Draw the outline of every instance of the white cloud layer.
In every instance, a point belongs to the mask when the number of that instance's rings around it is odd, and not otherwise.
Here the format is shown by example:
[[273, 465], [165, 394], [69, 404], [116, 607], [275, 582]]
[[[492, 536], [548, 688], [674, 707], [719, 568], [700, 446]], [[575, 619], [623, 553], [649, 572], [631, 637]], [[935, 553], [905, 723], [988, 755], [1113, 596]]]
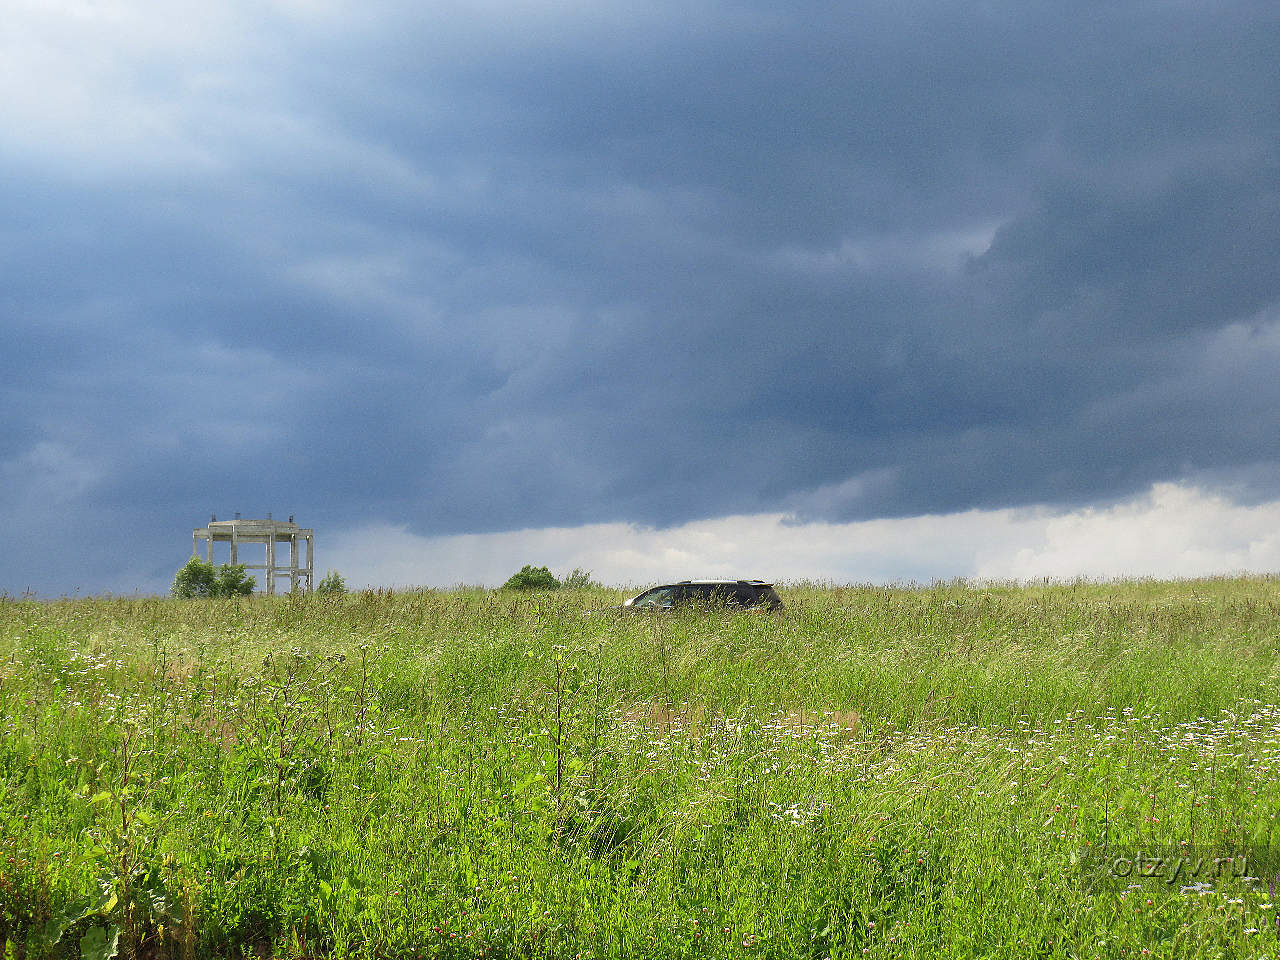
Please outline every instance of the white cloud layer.
[[479, 535], [420, 537], [394, 526], [370, 526], [348, 530], [321, 547], [320, 564], [342, 570], [350, 586], [449, 586], [461, 583], [496, 585], [525, 563], [548, 566], [559, 575], [580, 566], [605, 583], [639, 585], [662, 580], [720, 576], [843, 582], [920, 582], [957, 577], [1000, 580], [1143, 577], [1181, 577], [1280, 571], [1280, 501], [1245, 507], [1190, 485], [1156, 484], [1146, 495], [1114, 506], [1063, 512], [1012, 509], [846, 523], [789, 523], [783, 514], [728, 517], [659, 530], [609, 524]]

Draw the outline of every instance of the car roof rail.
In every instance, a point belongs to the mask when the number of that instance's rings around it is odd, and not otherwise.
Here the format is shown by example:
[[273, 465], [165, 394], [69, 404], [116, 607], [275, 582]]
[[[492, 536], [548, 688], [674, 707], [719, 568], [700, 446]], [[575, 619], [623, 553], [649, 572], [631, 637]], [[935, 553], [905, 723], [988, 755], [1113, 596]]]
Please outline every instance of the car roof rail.
[[674, 585], [695, 584], [727, 584], [732, 583], [737, 584], [757, 586], [773, 586], [773, 582], [756, 579], [718, 580], [714, 579], [700, 580], [687, 579], [674, 582]]

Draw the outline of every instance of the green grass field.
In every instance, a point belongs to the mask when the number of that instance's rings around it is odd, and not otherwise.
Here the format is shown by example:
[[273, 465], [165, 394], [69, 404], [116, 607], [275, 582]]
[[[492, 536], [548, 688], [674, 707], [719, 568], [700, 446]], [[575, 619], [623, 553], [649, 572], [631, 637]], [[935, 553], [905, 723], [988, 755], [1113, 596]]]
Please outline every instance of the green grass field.
[[607, 591], [531, 595], [470, 591], [176, 601], [166, 599], [0, 600], [0, 942], [5, 958], [273, 956], [292, 957], [1277, 957], [1280, 801], [1280, 581], [1226, 580], [979, 588], [957, 584], [924, 589], [783, 587], [787, 614], [583, 615], [619, 597]]

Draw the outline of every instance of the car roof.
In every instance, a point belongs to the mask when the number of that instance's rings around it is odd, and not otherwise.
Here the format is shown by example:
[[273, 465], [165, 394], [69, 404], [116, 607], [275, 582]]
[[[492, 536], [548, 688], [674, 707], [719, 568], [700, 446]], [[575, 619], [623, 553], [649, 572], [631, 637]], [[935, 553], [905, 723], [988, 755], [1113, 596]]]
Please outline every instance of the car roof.
[[696, 580], [684, 580], [677, 583], [682, 584], [725, 585], [736, 585], [740, 584], [761, 587], [770, 587], [773, 583], [760, 580], [751, 580], [741, 579], [737, 580], [723, 579], [698, 579]]

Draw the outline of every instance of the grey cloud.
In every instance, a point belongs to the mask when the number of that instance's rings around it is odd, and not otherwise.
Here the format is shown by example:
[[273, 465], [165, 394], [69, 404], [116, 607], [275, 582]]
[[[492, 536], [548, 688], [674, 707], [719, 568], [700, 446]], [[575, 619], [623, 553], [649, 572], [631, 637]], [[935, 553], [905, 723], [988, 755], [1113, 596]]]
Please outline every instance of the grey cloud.
[[[92, 482], [65, 488], [59, 518], [90, 517], [99, 542], [117, 525], [150, 530], [148, 554], [167, 558], [129, 571], [152, 585], [182, 558], [186, 531], [209, 511], [294, 512], [316, 526], [402, 522], [421, 535], [613, 521], [660, 525], [758, 510], [835, 520], [1029, 504], [1111, 502], [1162, 480], [1207, 477], [1242, 496], [1262, 496], [1277, 460], [1272, 366], [1280, 277], [1273, 253], [1280, 240], [1280, 82], [1273, 56], [1280, 25], [1271, 4], [935, 4], [602, 6], [570, 18], [533, 5], [513, 12], [368, 4], [347, 20], [281, 21], [248, 49], [202, 51], [202, 70], [234, 63], [243, 79], [215, 97], [175, 66], [163, 92], [179, 122], [132, 175], [128, 155], [73, 176], [74, 162], [2, 161], [0, 312], [14, 348], [0, 356], [6, 417], [0, 443], [8, 483], [39, 477], [37, 450], [93, 465]], [[106, 584], [107, 547], [40, 546], [0, 563], [0, 589], [37, 570], [49, 591]]]

